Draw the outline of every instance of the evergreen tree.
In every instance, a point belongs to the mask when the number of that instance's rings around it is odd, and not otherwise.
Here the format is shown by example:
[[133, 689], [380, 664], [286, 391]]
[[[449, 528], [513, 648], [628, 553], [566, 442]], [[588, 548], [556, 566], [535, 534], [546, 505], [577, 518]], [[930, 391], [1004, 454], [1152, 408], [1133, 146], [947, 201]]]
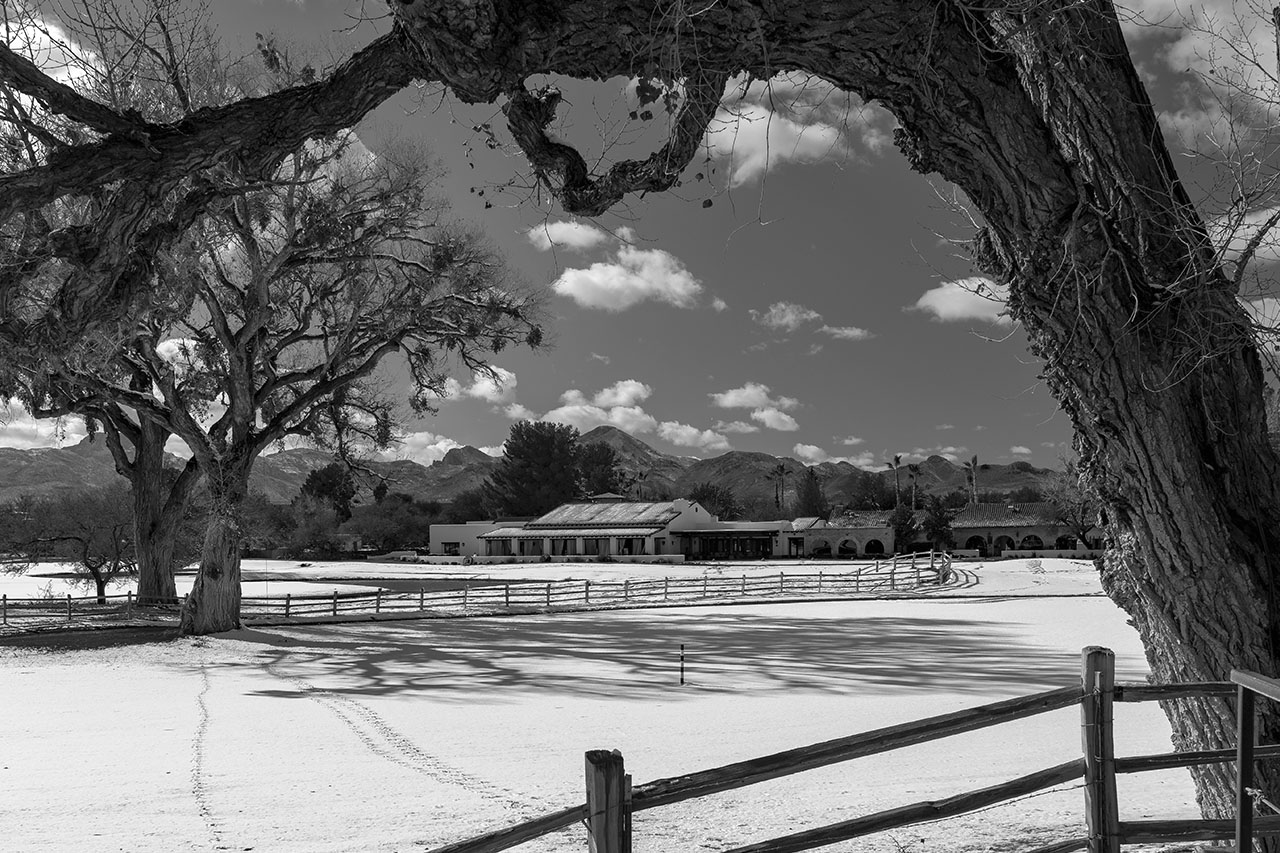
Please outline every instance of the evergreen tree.
[[955, 509], [949, 507], [944, 499], [936, 495], [926, 495], [924, 502], [924, 516], [922, 520], [922, 532], [934, 548], [941, 549], [953, 547], [955, 543], [951, 525], [956, 513]]
[[742, 506], [733, 492], [728, 487], [708, 482], [696, 485], [688, 494], [688, 499], [698, 503], [710, 513], [725, 521], [736, 520], [742, 517], [743, 511]]
[[336, 462], [310, 472], [300, 490], [300, 494], [316, 499], [334, 510], [339, 524], [350, 519], [352, 515], [351, 503], [356, 493], [356, 487], [349, 470], [345, 465]]
[[919, 531], [914, 512], [910, 507], [903, 503], [899, 503], [889, 518], [889, 525], [894, 535], [894, 551], [901, 554], [913, 544]]
[[502, 463], [485, 484], [485, 498], [503, 514], [517, 516], [540, 516], [561, 505], [578, 499], [581, 494], [579, 473], [581, 452], [578, 430], [571, 426], [546, 422], [521, 421], [513, 424], [505, 448]]
[[825, 518], [830, 511], [830, 506], [822, 490], [821, 485], [814, 470], [809, 468], [805, 476], [801, 478], [797, 493], [795, 509], [795, 517], [818, 517]]
[[624, 494], [628, 484], [627, 479], [619, 466], [620, 460], [614, 448], [609, 445], [601, 443], [594, 443], [582, 447], [579, 463], [583, 494], [588, 497], [593, 495], [607, 493]]

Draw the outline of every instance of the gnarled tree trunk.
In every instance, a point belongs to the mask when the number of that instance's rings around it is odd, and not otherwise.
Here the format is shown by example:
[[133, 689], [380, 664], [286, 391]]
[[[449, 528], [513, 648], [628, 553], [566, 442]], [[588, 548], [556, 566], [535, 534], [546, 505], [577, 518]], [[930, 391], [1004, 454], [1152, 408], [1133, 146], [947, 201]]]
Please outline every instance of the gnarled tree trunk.
[[244, 533], [243, 505], [248, 492], [249, 463], [237, 460], [223, 465], [219, 470], [206, 472], [210, 495], [210, 505], [204, 543], [199, 568], [193, 588], [182, 608], [180, 627], [181, 633], [201, 635], [231, 630], [240, 627], [241, 578], [240, 557]]
[[[128, 472], [134, 507], [135, 539], [138, 563], [138, 604], [144, 605], [174, 602], [177, 594], [173, 574], [173, 558], [178, 518], [166, 512], [169, 496], [164, 481], [164, 444], [169, 433], [143, 420], [139, 439], [136, 444], [133, 465]], [[185, 506], [184, 496], [180, 502]]]

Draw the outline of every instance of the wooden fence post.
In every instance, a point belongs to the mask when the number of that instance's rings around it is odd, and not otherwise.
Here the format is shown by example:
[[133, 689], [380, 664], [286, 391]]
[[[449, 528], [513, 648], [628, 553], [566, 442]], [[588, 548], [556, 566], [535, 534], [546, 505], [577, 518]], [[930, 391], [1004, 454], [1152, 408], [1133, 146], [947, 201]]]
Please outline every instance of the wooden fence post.
[[590, 588], [591, 584], [590, 580], [584, 580], [584, 604], [590, 604]]
[[67, 618], [69, 622], [72, 618], [72, 597], [70, 593], [68, 593], [66, 599], [67, 597]]
[[708, 576], [704, 574], [703, 583], [702, 597], [707, 599], [708, 595]]
[[630, 787], [629, 779], [625, 773], [623, 757], [618, 750], [590, 750], [585, 753], [588, 853], [631, 853]]
[[820, 594], [823, 589], [823, 572], [821, 569], [818, 574], [818, 585], [817, 589]]
[[289, 618], [291, 609], [291, 593], [286, 593], [284, 610], [284, 614], [285, 618]]
[[332, 615], [336, 616], [338, 613], [338, 594], [336, 588], [332, 594]]
[[469, 586], [464, 583], [463, 597], [463, 601], [462, 606], [465, 611], [468, 607], [469, 591]]
[[379, 587], [375, 594], [375, 613], [380, 613], [381, 605], [382, 590]]
[[550, 607], [552, 602], [551, 593], [551, 584], [547, 582], [545, 591], [546, 601], [546, 606]]
[[890, 571], [890, 585], [891, 591], [896, 590], [896, 572], [898, 560], [896, 552], [893, 556]]
[[0, 596], [0, 622], [5, 625], [7, 625], [7, 594]]
[[746, 596], [747, 592], [747, 577], [745, 573], [742, 576], [742, 595]]
[[624, 601], [629, 600], [629, 579], [624, 579]]
[[780, 571], [779, 576], [779, 592], [782, 593], [785, 591], [785, 574]]
[[1106, 648], [1091, 646], [1082, 650], [1082, 700], [1081, 704], [1082, 742], [1084, 755], [1085, 803], [1089, 853], [1121, 853], [1115, 776], [1113, 717], [1114, 681], [1114, 653]]
[[130, 589], [126, 594], [127, 595], [126, 606], [126, 613], [131, 615], [132, 611], [133, 603], [133, 595]]
[[1255, 736], [1255, 693], [1241, 684], [1237, 690], [1237, 715], [1238, 721], [1237, 744], [1237, 764], [1235, 850], [1250, 853], [1253, 849], [1253, 798], [1249, 791], [1254, 785], [1254, 774], [1253, 757]]
[[425, 609], [425, 587], [420, 587], [419, 596], [419, 607], [420, 611]]
[[505, 607], [509, 609], [510, 607], [510, 583], [504, 585], [504, 597]]
[[664, 601], [668, 600], [669, 594], [669, 577], [664, 577], [663, 596]]

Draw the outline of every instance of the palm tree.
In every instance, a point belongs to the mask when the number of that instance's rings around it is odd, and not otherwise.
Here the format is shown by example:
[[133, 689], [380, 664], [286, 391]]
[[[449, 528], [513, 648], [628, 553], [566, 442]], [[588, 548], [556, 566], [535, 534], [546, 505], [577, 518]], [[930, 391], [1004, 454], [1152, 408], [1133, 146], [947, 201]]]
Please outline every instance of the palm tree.
[[787, 471], [785, 464], [780, 461], [776, 466], [769, 471], [767, 478], [771, 480], [775, 483], [775, 507], [781, 512], [785, 495], [785, 478]]
[[971, 501], [975, 506], [978, 501], [977, 473], [979, 469], [978, 456], [974, 455], [970, 461], [963, 463], [963, 467], [967, 475], [967, 481], [970, 486], [971, 494]]
[[917, 506], [917, 484], [918, 478], [922, 472], [922, 468], [920, 464], [916, 463], [911, 463], [906, 466], [910, 477], [912, 492], [911, 508], [914, 512]]
[[900, 482], [899, 473], [901, 458], [901, 454], [895, 454], [891, 462], [884, 463], [886, 467], [890, 468], [894, 471], [895, 479], [895, 507], [901, 503], [900, 494]]

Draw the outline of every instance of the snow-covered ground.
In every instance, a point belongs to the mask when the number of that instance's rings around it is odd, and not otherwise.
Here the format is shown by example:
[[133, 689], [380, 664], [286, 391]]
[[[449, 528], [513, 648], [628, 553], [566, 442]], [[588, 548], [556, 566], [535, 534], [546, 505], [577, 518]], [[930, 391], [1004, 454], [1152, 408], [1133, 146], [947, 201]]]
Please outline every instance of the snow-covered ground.
[[[1104, 596], [1088, 565], [1045, 560], [1035, 572], [1023, 561], [968, 566], [973, 582], [960, 597], [678, 608], [241, 630], [221, 637], [112, 645], [106, 634], [73, 651], [48, 638], [0, 647], [0, 799], [5, 849], [19, 851], [164, 851], [221, 849], [271, 851], [421, 851], [492, 827], [582, 801], [583, 751], [618, 747], [636, 784], [891, 724], [1076, 682], [1080, 648], [1094, 643], [1115, 649], [1120, 680], [1142, 679], [1147, 671], [1136, 634]], [[636, 853], [719, 849], [993, 783], [1079, 756], [1079, 712], [1072, 708], [998, 727], [635, 815]], [[844, 851], [1000, 851], [1081, 834], [1082, 792], [1068, 788], [962, 818], [904, 829], [829, 848]], [[1184, 770], [1120, 777], [1122, 819], [1195, 816], [1192, 787]], [[1118, 754], [1168, 752], [1169, 728], [1157, 707], [1143, 703], [1116, 707]], [[584, 832], [578, 827], [517, 849], [540, 852], [585, 849]], [[679, 645], [686, 645], [688, 685], [679, 685]]]

